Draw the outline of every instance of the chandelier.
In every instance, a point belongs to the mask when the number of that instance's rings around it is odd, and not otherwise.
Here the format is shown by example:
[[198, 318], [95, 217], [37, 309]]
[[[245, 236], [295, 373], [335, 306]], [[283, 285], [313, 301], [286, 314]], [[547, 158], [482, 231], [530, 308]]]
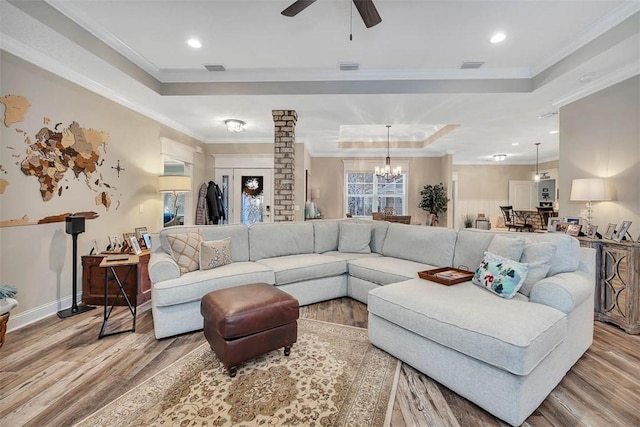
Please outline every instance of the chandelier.
[[389, 180], [396, 179], [402, 175], [401, 168], [402, 167], [398, 166], [392, 170], [391, 167], [391, 161], [389, 153], [390, 137], [390, 129], [391, 125], [386, 125], [387, 129], [387, 155], [385, 161], [385, 166], [381, 167], [375, 167], [375, 173], [379, 178], [383, 178]]

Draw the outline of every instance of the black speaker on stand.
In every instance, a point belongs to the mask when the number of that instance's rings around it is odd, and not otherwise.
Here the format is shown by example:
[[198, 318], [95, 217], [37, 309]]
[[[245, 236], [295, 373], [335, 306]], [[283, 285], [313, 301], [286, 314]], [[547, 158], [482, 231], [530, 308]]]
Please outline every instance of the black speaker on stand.
[[77, 244], [78, 234], [85, 232], [85, 217], [71, 215], [66, 217], [66, 233], [72, 235], [73, 247], [73, 251], [72, 260], [73, 264], [72, 283], [72, 304], [71, 308], [65, 309], [57, 312], [57, 315], [61, 318], [65, 318], [86, 312], [95, 308], [93, 307], [77, 303]]

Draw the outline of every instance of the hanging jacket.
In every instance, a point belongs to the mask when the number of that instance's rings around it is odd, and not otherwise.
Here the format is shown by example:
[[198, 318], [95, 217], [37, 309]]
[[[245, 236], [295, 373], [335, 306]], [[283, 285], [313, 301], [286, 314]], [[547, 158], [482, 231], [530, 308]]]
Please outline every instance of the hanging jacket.
[[195, 225], [208, 225], [213, 224], [209, 218], [209, 211], [208, 207], [207, 198], [208, 183], [205, 182], [201, 185], [199, 190], [197, 203], [195, 217]]
[[220, 219], [224, 219], [224, 207], [222, 201], [222, 193], [216, 183], [211, 180], [208, 185], [206, 197], [208, 208], [208, 215], [213, 224], [218, 224]]

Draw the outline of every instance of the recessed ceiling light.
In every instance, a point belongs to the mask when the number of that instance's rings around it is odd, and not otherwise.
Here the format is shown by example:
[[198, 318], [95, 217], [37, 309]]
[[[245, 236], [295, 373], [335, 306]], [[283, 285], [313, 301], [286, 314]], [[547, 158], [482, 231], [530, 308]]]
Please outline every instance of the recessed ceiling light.
[[506, 39], [506, 35], [503, 33], [497, 33], [493, 35], [490, 40], [491, 43], [499, 43], [505, 40]]
[[236, 119], [228, 119], [224, 122], [227, 127], [227, 131], [234, 133], [238, 133], [243, 131], [246, 124], [244, 121]]
[[520, 144], [517, 142], [515, 142], [510, 145], [514, 146], [518, 146]]
[[553, 130], [549, 131], [549, 134], [557, 134], [560, 132], [557, 130]]
[[191, 38], [187, 40], [187, 43], [190, 47], [195, 48], [200, 48], [202, 47], [202, 43], [197, 39], [193, 38]]
[[493, 157], [494, 161], [500, 162], [505, 160], [507, 158], [507, 154], [494, 154]]

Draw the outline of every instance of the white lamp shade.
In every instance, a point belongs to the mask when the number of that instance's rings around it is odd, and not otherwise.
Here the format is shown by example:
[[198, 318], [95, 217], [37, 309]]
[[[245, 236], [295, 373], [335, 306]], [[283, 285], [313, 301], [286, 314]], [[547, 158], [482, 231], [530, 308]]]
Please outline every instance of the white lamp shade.
[[159, 176], [158, 187], [158, 192], [187, 192], [191, 191], [191, 179], [189, 176], [175, 175], [163, 175]]
[[611, 200], [610, 190], [608, 182], [603, 178], [585, 178], [581, 179], [573, 179], [570, 197], [570, 200], [575, 201], [600, 201]]

